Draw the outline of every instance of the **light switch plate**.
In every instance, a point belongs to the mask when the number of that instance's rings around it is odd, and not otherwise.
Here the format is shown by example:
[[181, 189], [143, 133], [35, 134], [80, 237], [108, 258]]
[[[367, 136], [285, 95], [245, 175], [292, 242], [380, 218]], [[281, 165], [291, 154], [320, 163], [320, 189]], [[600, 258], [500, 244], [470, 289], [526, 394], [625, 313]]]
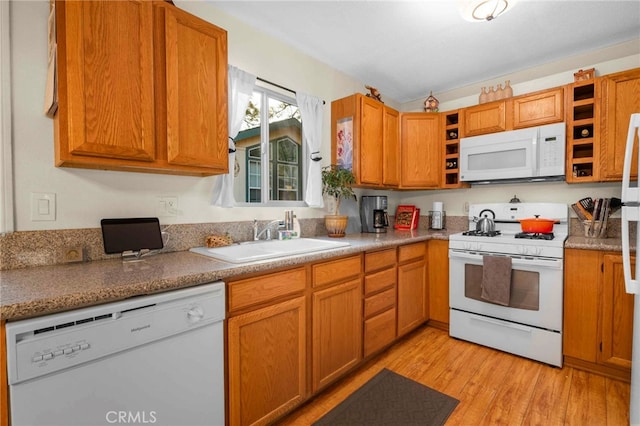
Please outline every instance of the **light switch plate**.
[[49, 193], [31, 192], [31, 221], [56, 221], [56, 193]]

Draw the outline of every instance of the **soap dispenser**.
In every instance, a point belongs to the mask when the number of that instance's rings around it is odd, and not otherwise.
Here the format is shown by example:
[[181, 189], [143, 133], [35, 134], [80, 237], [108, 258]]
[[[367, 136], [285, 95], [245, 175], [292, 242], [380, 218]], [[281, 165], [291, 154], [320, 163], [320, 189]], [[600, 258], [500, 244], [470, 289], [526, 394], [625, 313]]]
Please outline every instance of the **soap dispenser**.
[[301, 236], [301, 229], [300, 224], [298, 220], [296, 215], [294, 213], [293, 218], [293, 231], [292, 238], [300, 238]]

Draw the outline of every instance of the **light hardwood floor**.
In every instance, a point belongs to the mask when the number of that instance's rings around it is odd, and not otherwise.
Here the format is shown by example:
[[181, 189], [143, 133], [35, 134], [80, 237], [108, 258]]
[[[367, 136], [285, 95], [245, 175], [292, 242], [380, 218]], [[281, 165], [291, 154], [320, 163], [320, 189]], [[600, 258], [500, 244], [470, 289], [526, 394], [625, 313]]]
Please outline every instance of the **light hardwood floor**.
[[628, 425], [630, 386], [626, 383], [567, 367], [561, 369], [449, 337], [447, 332], [426, 326], [415, 331], [408, 338], [401, 341], [291, 414], [282, 421], [281, 425], [310, 425], [338, 404], [382, 369], [386, 368], [458, 399], [460, 402], [447, 421], [447, 425], [550, 425], [609, 426]]

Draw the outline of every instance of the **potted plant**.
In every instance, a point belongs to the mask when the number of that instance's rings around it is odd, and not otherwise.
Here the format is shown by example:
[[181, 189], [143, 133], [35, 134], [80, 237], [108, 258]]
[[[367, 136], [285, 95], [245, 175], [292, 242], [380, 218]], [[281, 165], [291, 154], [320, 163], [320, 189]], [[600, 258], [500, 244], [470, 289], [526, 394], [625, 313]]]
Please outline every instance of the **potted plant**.
[[352, 198], [356, 201], [356, 196], [351, 186], [356, 182], [355, 177], [350, 170], [335, 165], [331, 165], [322, 168], [322, 194], [334, 198], [334, 208], [331, 214], [325, 215], [325, 226], [330, 237], [344, 237], [348, 221], [348, 216], [339, 214], [340, 203], [342, 199]]

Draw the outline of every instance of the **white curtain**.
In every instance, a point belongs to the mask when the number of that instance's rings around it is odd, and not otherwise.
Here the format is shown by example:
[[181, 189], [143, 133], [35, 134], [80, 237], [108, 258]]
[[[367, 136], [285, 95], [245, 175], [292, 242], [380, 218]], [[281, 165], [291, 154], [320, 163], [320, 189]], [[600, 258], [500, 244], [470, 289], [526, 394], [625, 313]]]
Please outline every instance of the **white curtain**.
[[300, 111], [303, 125], [303, 139], [306, 143], [309, 155], [306, 160], [307, 164], [307, 173], [306, 188], [304, 200], [309, 207], [324, 207], [322, 192], [321, 169], [320, 161], [322, 158], [320, 154], [322, 135], [323, 103], [322, 99], [298, 92], [296, 96], [298, 107]]
[[233, 66], [228, 65], [228, 95], [229, 99], [228, 106], [229, 156], [229, 173], [224, 175], [217, 176], [214, 183], [213, 196], [213, 205], [223, 207], [233, 207], [235, 203], [234, 192], [235, 144], [233, 139], [238, 135], [252, 94], [256, 79], [256, 76], [252, 75]]

